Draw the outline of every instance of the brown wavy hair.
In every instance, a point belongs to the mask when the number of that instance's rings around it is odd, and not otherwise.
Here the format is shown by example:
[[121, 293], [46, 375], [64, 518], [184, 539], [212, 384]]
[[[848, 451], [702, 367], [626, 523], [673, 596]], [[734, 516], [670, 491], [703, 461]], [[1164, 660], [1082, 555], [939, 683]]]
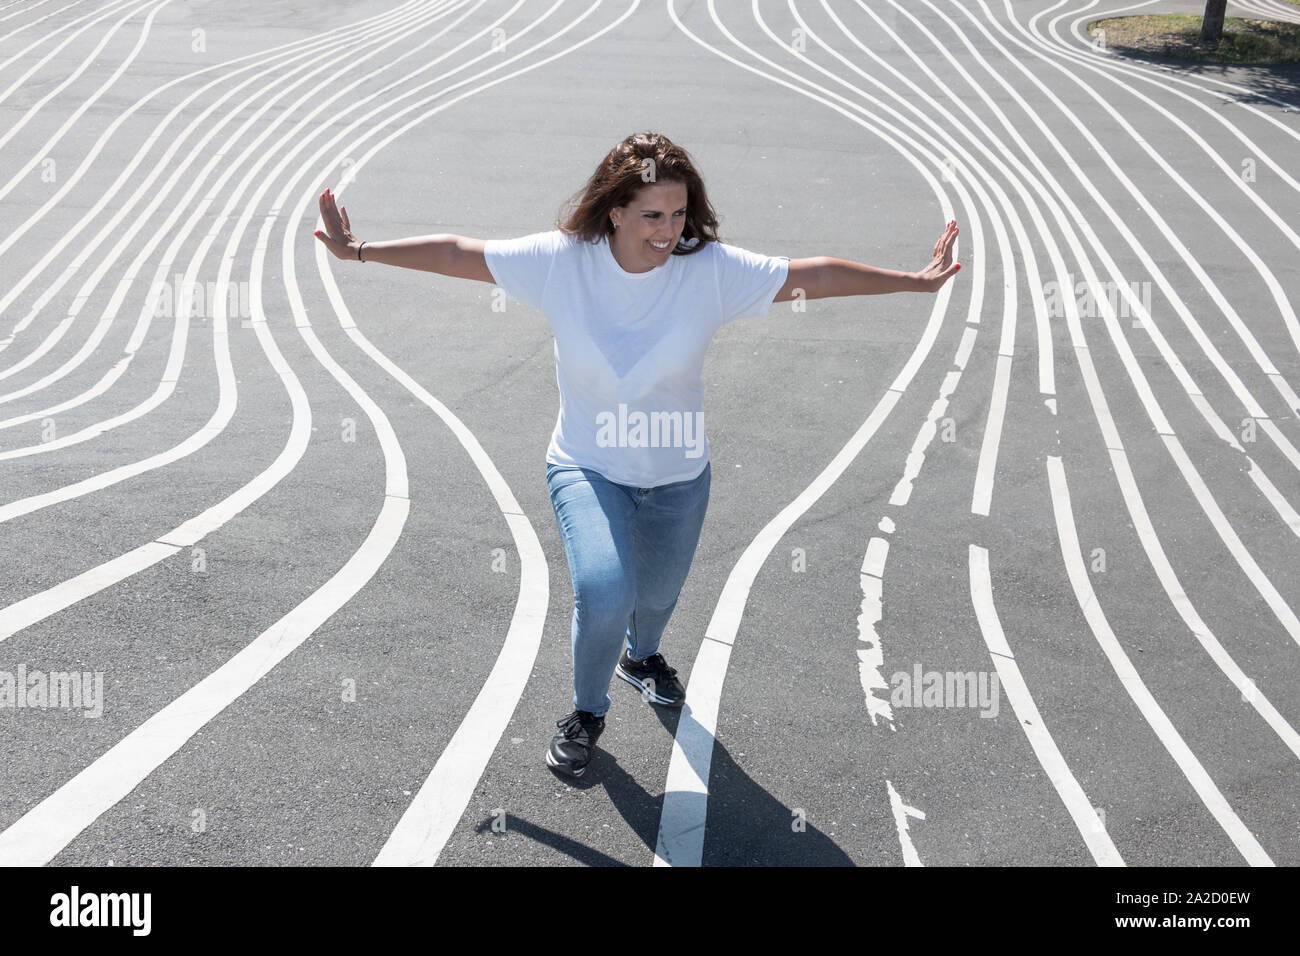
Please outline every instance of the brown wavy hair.
[[[692, 249], [677, 244], [672, 251], [672, 255], [687, 255], [700, 251], [708, 242], [721, 241], [716, 214], [710, 203], [701, 177], [687, 152], [659, 133], [646, 131], [632, 134], [616, 145], [599, 164], [584, 186], [565, 203], [554, 225], [563, 232], [594, 243], [615, 232], [609, 213], [615, 207], [626, 205], [644, 188], [652, 182], [680, 182], [686, 186], [688, 194], [686, 220], [681, 239], [699, 239]], [[652, 171], [653, 179], [642, 178], [647, 169]], [[652, 167], [645, 160], [653, 160]]]

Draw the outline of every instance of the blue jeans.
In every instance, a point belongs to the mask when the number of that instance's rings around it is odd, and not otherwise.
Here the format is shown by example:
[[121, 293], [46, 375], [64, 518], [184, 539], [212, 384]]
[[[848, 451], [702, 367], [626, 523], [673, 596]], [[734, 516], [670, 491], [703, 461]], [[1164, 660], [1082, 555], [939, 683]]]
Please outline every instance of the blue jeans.
[[603, 716], [611, 705], [608, 688], [624, 645], [632, 659], [641, 660], [657, 652], [660, 640], [687, 576], [697, 546], [709, 496], [711, 464], [695, 479], [644, 489], [615, 483], [593, 470], [547, 463], [547, 482], [569, 568], [575, 598], [571, 628], [575, 709]]

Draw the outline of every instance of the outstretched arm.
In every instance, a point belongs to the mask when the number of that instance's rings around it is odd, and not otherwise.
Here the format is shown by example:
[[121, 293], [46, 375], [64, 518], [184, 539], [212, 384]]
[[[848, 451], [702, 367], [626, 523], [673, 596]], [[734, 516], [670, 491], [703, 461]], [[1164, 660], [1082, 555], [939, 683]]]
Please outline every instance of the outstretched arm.
[[932, 262], [919, 272], [906, 272], [884, 269], [846, 260], [824, 257], [791, 260], [787, 280], [773, 301], [788, 301], [797, 297], [797, 290], [802, 290], [803, 298], [809, 299], [902, 292], [937, 292], [961, 267], [953, 262], [952, 249], [958, 234], [957, 222], [951, 221], [934, 246]]
[[354, 261], [375, 262], [491, 283], [495, 281], [486, 265], [483, 240], [450, 234], [442, 234], [377, 241], [360, 241], [352, 232], [345, 207], [337, 207], [332, 192], [328, 189], [319, 196], [321, 216], [326, 228], [314, 233], [337, 258]]

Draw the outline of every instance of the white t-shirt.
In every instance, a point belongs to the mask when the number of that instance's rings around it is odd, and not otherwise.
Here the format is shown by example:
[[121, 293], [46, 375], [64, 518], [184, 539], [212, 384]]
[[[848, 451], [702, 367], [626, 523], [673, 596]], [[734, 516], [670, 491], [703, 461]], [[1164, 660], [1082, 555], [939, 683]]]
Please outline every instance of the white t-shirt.
[[701, 374], [706, 348], [717, 329], [731, 320], [766, 314], [788, 275], [789, 257], [769, 257], [715, 241], [689, 256], [670, 255], [665, 263], [644, 273], [628, 273], [615, 260], [606, 237], [593, 244], [554, 229], [513, 239], [485, 241], [485, 261], [496, 283], [511, 298], [545, 312], [553, 331], [560, 410], [547, 453], [547, 462], [593, 469], [614, 482], [644, 488], [692, 479], [702, 473], [710, 457], [702, 410], [705, 391]]

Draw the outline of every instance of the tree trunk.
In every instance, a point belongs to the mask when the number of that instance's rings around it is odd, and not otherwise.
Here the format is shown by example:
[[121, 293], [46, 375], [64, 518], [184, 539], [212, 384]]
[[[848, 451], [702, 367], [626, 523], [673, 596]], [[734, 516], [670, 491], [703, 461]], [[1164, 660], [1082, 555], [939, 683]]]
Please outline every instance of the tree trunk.
[[1201, 41], [1217, 44], [1221, 38], [1225, 20], [1227, 0], [1206, 0], [1206, 6], [1202, 24]]

